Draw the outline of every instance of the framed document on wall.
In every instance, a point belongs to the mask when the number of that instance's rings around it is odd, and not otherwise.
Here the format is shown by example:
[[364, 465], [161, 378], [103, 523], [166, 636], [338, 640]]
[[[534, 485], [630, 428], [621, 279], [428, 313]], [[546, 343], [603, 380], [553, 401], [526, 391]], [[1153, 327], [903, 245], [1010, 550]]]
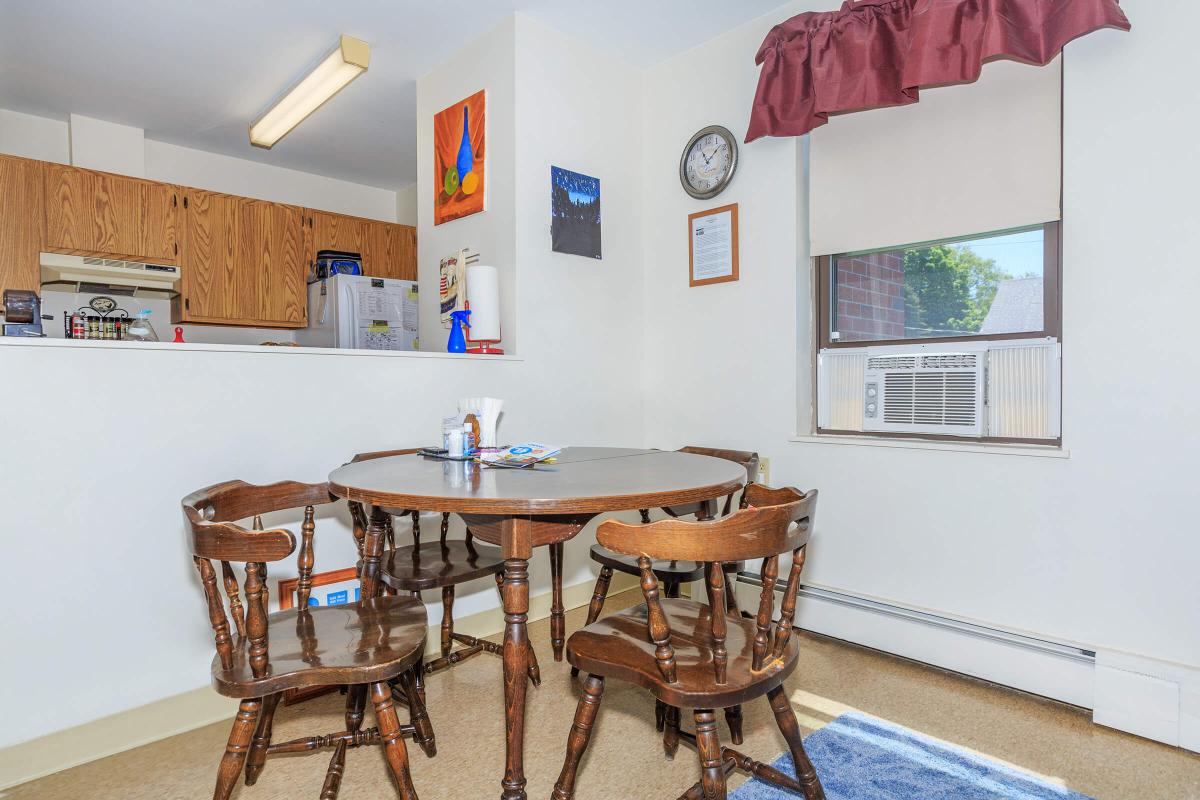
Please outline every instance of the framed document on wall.
[[738, 207], [736, 203], [709, 210], [690, 214], [688, 218], [689, 252], [689, 286], [695, 286], [739, 280], [738, 243]]

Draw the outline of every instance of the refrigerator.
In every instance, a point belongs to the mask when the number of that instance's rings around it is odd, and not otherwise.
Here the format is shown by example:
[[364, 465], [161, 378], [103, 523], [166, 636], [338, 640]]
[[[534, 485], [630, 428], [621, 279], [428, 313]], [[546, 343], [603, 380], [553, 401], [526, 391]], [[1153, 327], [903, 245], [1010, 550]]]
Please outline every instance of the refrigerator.
[[308, 328], [296, 331], [296, 341], [300, 346], [376, 350], [418, 350], [418, 284], [414, 281], [339, 274], [308, 286]]

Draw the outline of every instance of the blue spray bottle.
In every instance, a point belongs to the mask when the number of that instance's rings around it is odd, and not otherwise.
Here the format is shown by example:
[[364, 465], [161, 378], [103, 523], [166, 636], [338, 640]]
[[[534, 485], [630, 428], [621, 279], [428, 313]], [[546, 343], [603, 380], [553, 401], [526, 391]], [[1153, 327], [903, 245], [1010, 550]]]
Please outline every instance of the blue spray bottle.
[[447, 352], [456, 353], [465, 353], [466, 349], [466, 341], [463, 326], [470, 327], [468, 318], [471, 313], [469, 309], [451, 312], [452, 326], [448, 342]]

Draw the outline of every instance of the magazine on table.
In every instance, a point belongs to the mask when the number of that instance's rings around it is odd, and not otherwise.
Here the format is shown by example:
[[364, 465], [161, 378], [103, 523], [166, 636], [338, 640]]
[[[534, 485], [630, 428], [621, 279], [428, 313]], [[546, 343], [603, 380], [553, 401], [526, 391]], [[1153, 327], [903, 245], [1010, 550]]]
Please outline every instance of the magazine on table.
[[537, 463], [551, 461], [561, 452], [562, 447], [536, 443], [524, 443], [493, 451], [480, 453], [480, 459], [482, 463], [499, 466], [530, 466]]

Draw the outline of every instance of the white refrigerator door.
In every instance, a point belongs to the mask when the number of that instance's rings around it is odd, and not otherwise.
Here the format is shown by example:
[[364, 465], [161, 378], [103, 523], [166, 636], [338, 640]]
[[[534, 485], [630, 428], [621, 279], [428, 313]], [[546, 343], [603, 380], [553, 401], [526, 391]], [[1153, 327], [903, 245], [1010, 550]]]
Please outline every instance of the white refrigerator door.
[[294, 337], [298, 345], [309, 347], [335, 348], [341, 346], [338, 340], [338, 286], [334, 280], [314, 283], [308, 286], [308, 324], [306, 328], [297, 330]]
[[346, 283], [346, 296], [340, 315], [348, 346], [360, 349], [377, 350], [416, 350], [417, 323], [416, 318], [417, 295], [415, 282], [357, 276]]

